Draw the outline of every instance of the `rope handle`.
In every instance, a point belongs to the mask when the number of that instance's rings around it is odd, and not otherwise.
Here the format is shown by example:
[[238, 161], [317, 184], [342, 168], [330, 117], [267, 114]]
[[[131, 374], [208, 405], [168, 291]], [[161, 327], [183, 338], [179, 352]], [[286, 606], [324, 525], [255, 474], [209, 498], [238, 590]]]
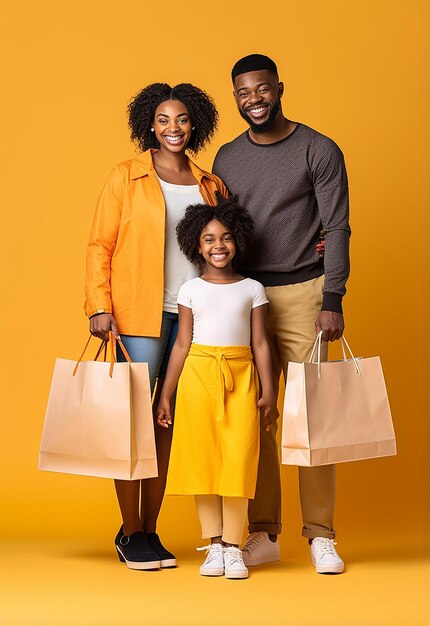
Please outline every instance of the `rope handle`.
[[[109, 331], [109, 342], [103, 341], [99, 347], [94, 360], [97, 360], [101, 353], [104, 347], [104, 361], [106, 361], [107, 353], [107, 343], [111, 344], [110, 345], [110, 361], [109, 376], [112, 377], [113, 373], [114, 365], [116, 361], [116, 352], [115, 348], [117, 342], [127, 362], [131, 364], [131, 359], [120, 337], [116, 338], [112, 332], [113, 331]], [[86, 352], [92, 337], [91, 333], [81, 354], [77, 361], [73, 370], [73, 376], [75, 376], [78, 368]]]
[[[321, 376], [321, 357], [320, 359], [321, 349], [322, 335], [323, 331], [320, 331], [316, 337], [309, 360], [309, 363], [312, 363], [314, 356], [316, 348], [317, 348], [317, 360], [316, 362], [318, 366], [318, 378], [322, 377]], [[358, 362], [351, 349], [345, 337], [341, 336], [340, 340], [342, 349], [343, 358], [344, 362], [348, 360], [345, 348], [346, 347], [354, 363], [357, 374], [360, 375], [361, 373]]]

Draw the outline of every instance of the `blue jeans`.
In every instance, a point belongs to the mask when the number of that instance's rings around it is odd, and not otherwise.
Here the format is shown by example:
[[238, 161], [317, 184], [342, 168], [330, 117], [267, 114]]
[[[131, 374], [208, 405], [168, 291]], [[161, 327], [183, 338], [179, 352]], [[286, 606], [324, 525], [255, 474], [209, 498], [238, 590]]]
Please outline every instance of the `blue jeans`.
[[[139, 336], [121, 335], [122, 341], [130, 357], [133, 362], [148, 362], [151, 391], [153, 393], [157, 377], [164, 378], [166, 374], [170, 354], [176, 339], [178, 330], [178, 314], [163, 311], [161, 332], [160, 337], [147, 337]], [[122, 353], [119, 345], [117, 345], [117, 358], [118, 362], [124, 362], [126, 359]]]

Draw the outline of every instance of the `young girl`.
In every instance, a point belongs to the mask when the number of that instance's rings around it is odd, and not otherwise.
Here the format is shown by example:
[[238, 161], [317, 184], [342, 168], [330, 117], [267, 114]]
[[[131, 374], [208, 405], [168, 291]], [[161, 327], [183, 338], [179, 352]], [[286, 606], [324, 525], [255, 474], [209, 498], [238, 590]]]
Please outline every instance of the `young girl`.
[[[248, 499], [254, 498], [259, 452], [259, 413], [267, 430], [277, 416], [276, 401], [272, 382], [270, 353], [266, 333], [266, 318], [267, 300], [262, 284], [236, 273], [235, 263], [250, 241], [253, 225], [250, 215], [233, 200], [219, 197], [217, 206], [197, 205], [188, 207], [177, 228], [179, 246], [189, 260], [202, 267], [202, 275], [184, 283], [178, 293], [179, 331], [171, 355], [157, 413], [159, 425], [168, 428], [172, 423], [171, 399], [178, 383], [175, 424], [167, 489], [168, 494], [194, 494], [204, 538], [211, 538], [211, 544], [206, 547], [207, 557], [200, 569], [201, 575], [214, 576], [224, 575], [228, 578], [247, 578], [248, 574], [239, 547], [247, 515]], [[258, 377], [254, 368], [253, 357], [258, 371]]]

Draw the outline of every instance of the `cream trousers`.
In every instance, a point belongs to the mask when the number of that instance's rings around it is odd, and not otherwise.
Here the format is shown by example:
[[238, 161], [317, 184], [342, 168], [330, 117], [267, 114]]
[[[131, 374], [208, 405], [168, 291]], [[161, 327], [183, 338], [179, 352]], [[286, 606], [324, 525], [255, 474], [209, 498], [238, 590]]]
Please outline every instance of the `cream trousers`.
[[248, 498], [238, 497], [212, 495], [195, 495], [196, 505], [201, 525], [203, 538], [222, 537], [223, 542], [239, 545], [241, 542], [246, 521], [248, 502]]

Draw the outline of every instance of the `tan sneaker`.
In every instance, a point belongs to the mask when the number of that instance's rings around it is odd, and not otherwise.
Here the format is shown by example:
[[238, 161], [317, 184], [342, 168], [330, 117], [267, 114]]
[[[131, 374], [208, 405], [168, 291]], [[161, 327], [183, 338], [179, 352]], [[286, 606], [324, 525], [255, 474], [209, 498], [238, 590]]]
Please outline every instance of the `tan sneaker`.
[[280, 561], [280, 547], [278, 541], [272, 543], [266, 531], [250, 533], [242, 549], [243, 559], [246, 566], [253, 566], [268, 563]]

